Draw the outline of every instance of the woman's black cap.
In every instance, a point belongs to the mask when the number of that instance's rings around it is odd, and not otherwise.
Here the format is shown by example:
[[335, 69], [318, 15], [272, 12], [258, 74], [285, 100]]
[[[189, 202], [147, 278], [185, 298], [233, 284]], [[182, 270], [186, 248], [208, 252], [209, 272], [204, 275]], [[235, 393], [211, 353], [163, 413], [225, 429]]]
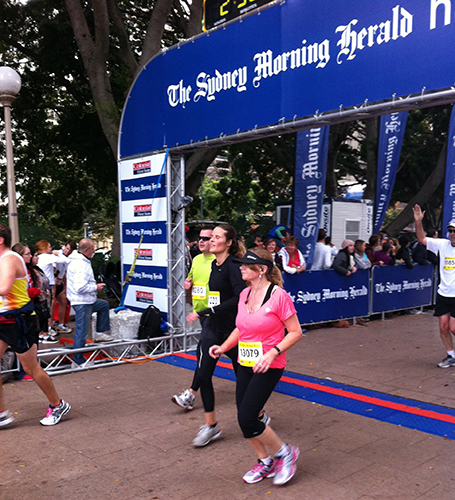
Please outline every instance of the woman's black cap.
[[241, 258], [236, 258], [232, 260], [232, 262], [237, 263], [245, 264], [260, 265], [266, 265], [269, 269], [273, 269], [273, 264], [270, 260], [264, 259], [260, 257], [256, 254], [250, 251], [246, 251], [248, 252]]

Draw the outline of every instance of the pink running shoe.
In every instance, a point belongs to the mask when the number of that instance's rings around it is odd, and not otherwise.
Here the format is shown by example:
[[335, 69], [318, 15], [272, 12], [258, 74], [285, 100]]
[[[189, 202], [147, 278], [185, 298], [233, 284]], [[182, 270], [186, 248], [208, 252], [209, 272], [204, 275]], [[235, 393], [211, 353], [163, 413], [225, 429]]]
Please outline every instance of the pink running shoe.
[[272, 477], [276, 476], [275, 475], [274, 461], [269, 465], [264, 464], [261, 460], [258, 460], [258, 463], [253, 466], [251, 470], [246, 473], [243, 477], [243, 481], [249, 484], [253, 484], [261, 481], [265, 478]]
[[276, 464], [275, 468], [276, 474], [273, 481], [274, 485], [282, 485], [288, 482], [294, 475], [296, 471], [296, 462], [299, 457], [300, 452], [298, 448], [288, 444], [288, 453], [281, 457], [276, 457]]

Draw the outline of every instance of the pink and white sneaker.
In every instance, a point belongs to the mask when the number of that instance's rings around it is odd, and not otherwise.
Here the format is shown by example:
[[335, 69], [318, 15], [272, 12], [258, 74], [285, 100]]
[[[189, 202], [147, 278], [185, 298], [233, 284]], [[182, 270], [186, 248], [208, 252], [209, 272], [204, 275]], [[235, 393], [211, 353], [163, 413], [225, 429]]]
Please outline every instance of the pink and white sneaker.
[[253, 466], [251, 470], [246, 473], [243, 477], [243, 481], [249, 484], [253, 484], [261, 481], [265, 478], [271, 478], [275, 476], [274, 461], [269, 465], [265, 464], [260, 460], [258, 460], [258, 463]]

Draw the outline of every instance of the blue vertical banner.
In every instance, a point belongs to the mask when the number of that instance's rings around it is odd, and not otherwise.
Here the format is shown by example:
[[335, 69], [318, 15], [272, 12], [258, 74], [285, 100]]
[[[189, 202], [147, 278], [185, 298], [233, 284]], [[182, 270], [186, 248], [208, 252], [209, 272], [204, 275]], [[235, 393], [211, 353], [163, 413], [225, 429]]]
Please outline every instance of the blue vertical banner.
[[455, 104], [452, 109], [451, 119], [450, 121], [448, 138], [446, 164], [443, 213], [442, 234], [439, 236], [444, 238], [447, 226], [452, 219], [455, 219]]
[[380, 124], [377, 174], [375, 208], [374, 233], [377, 234], [380, 230], [386, 214], [390, 201], [395, 181], [407, 120], [407, 116], [408, 112], [402, 112], [382, 116]]
[[311, 268], [321, 215], [325, 184], [330, 126], [309, 129], [297, 133], [295, 179], [294, 186], [294, 224], [293, 229], [294, 235], [298, 237], [300, 244], [300, 249], [306, 261], [307, 269]]

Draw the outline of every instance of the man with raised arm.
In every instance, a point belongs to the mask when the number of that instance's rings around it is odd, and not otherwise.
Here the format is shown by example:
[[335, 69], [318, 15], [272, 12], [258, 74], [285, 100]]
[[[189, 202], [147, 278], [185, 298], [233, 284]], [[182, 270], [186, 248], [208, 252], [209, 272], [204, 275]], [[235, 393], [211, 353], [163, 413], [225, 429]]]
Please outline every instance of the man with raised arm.
[[[49, 407], [44, 418], [39, 422], [43, 425], [50, 426], [57, 424], [64, 415], [69, 412], [71, 406], [59, 397], [49, 376], [39, 365], [37, 357], [37, 346], [39, 341], [37, 321], [33, 306], [27, 292], [28, 276], [25, 264], [21, 256], [17, 253], [10, 250], [11, 242], [11, 231], [9, 227], [0, 223], [0, 359], [9, 346], [16, 354], [22, 366], [28, 375], [30, 375], [49, 400]], [[12, 413], [4, 408], [2, 398], [2, 390], [0, 386], [0, 428], [13, 422], [14, 418]]]
[[447, 352], [447, 357], [437, 365], [441, 368], [455, 367], [455, 355], [452, 335], [455, 335], [455, 219], [451, 220], [447, 226], [449, 239], [431, 238], [427, 238], [423, 229], [422, 221], [425, 213], [421, 210], [420, 206], [415, 205], [413, 209], [416, 226], [416, 233], [418, 241], [424, 245], [436, 255], [439, 253], [440, 261], [440, 282], [438, 289], [434, 316], [439, 317], [439, 325], [441, 338]]

